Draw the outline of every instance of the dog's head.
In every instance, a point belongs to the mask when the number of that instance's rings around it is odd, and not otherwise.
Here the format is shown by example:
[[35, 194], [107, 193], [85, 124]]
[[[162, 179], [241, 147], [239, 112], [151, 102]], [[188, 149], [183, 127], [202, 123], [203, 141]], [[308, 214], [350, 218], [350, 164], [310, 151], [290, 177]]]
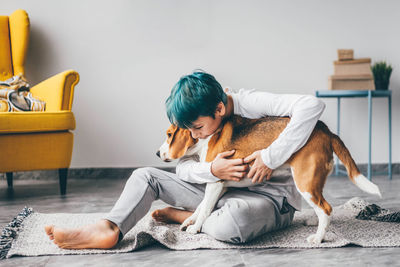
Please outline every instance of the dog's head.
[[169, 162], [173, 160], [178, 159], [185, 155], [188, 149], [197, 143], [197, 139], [192, 138], [190, 131], [186, 129], [179, 128], [175, 125], [171, 125], [166, 131], [167, 137], [166, 141], [162, 145], [156, 154], [165, 162]]

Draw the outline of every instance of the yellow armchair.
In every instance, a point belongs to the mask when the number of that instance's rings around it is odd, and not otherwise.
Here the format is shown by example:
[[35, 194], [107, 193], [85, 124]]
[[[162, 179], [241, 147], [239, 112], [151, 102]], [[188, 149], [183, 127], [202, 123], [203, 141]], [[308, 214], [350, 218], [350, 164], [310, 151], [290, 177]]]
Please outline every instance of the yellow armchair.
[[[66, 184], [69, 166], [71, 161], [73, 145], [73, 133], [70, 131], [75, 129], [75, 120], [74, 115], [71, 111], [75, 86], [79, 81], [79, 74], [72, 70], [67, 70], [44, 81], [31, 88], [32, 95], [46, 101], [46, 112], [0, 112], [0, 173], [6, 173], [9, 188], [13, 187], [13, 172], [20, 171], [59, 169], [60, 192], [63, 196], [66, 192]], [[25, 61], [29, 38], [29, 18], [25, 10], [17, 10], [9, 16], [0, 16], [0, 80], [5, 80], [19, 74], [25, 74]]]

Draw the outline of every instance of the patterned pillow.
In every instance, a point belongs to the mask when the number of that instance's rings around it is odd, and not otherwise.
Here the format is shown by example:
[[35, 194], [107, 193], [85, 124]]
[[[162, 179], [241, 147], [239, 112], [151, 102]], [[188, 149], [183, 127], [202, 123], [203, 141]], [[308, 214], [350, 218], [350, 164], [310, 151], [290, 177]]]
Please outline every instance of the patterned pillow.
[[10, 112], [33, 111], [45, 111], [46, 102], [45, 102], [34, 97], [32, 95], [29, 91], [30, 87], [23, 75], [19, 75], [11, 78], [5, 81], [0, 81], [0, 112]]

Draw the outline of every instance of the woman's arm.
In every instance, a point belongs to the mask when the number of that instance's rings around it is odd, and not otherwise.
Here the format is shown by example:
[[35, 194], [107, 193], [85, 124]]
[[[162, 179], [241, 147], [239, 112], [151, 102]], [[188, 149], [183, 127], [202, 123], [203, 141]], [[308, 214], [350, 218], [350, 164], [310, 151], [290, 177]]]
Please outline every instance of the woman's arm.
[[243, 165], [242, 159], [225, 159], [234, 153], [234, 150], [230, 151], [226, 151], [218, 154], [215, 159], [211, 162], [199, 162], [199, 155], [187, 156], [180, 159], [176, 168], [176, 172], [179, 178], [188, 182], [195, 183], [202, 183], [215, 182], [220, 180], [235, 181], [239, 181], [244, 178], [247, 171], [247, 165]]
[[317, 122], [325, 108], [324, 102], [311, 95], [281, 94], [275, 94], [252, 90], [241, 90], [237, 93], [232, 95], [234, 102], [234, 113], [248, 118], [260, 118], [266, 116], [289, 116], [291, 120], [276, 140], [267, 148], [261, 150], [261, 157], [264, 164], [271, 169], [275, 169], [285, 163], [290, 157], [294, 153], [304, 146], [311, 134]]
[[190, 156], [185, 156], [179, 159], [178, 163], [176, 167], [176, 173], [179, 178], [187, 182], [200, 184], [204, 183], [213, 182], [219, 181], [220, 179], [213, 175], [211, 171], [211, 162], [199, 162], [199, 155], [192, 155]]
[[263, 161], [269, 168], [274, 169], [285, 163], [291, 156], [305, 145], [309, 138], [318, 120], [322, 114], [325, 108], [325, 104], [320, 100], [313, 96], [305, 96], [299, 98], [293, 105], [291, 108], [290, 121], [275, 141], [267, 148], [261, 151], [261, 156]]

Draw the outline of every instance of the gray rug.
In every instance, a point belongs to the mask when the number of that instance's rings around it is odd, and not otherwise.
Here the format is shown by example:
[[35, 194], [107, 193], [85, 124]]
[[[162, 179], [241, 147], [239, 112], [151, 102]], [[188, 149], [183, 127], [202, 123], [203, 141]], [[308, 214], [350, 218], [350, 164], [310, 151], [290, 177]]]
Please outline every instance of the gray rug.
[[94, 222], [102, 217], [102, 213], [82, 214], [45, 214], [34, 212], [30, 209], [26, 209], [7, 226], [3, 230], [0, 245], [3, 248], [1, 258], [8, 258], [15, 255], [26, 256], [53, 255], [80, 254], [113, 253], [120, 253], [133, 251], [153, 243], [158, 242], [171, 249], [178, 250], [187, 250], [203, 248], [216, 249], [261, 248], [326, 248], [341, 247], [351, 244], [367, 247], [391, 247], [400, 246], [400, 223], [356, 219], [357, 214], [369, 204], [360, 198], [353, 198], [343, 205], [334, 208], [330, 225], [324, 242], [318, 245], [307, 244], [306, 237], [316, 232], [317, 219], [312, 209], [305, 209], [300, 212], [296, 212], [292, 225], [285, 229], [268, 233], [250, 242], [242, 244], [234, 244], [218, 241], [205, 234], [192, 235], [179, 230], [179, 225], [175, 224], [171, 225], [155, 222], [148, 213], [125, 237], [115, 248], [108, 250], [97, 249], [83, 250], [72, 250], [60, 249], [50, 241], [44, 231], [44, 225], [53, 224], [63, 227], [76, 227]]

